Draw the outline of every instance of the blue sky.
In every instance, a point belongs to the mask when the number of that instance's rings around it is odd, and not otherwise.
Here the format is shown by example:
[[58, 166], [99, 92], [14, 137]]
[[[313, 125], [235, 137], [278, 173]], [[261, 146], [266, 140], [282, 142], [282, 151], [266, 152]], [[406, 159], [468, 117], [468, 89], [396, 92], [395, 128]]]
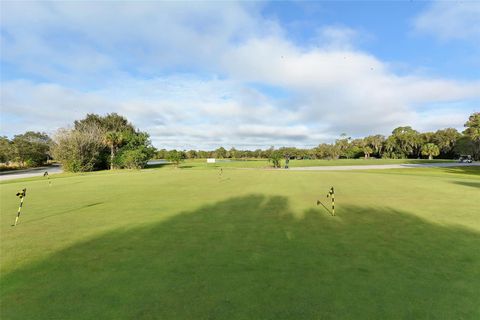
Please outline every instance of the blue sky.
[[149, 132], [156, 147], [189, 149], [225, 147], [250, 148], [277, 146], [309, 147], [333, 140], [344, 132], [354, 137], [380, 133], [388, 135], [395, 126], [408, 125], [423, 131], [449, 127], [461, 129], [469, 114], [480, 109], [480, 1], [388, 1], [202, 2], [86, 2], [3, 2], [1, 6], [0, 34], [1, 38], [1, 111], [0, 134], [10, 136], [28, 130], [44, 131], [53, 135], [58, 128], [67, 127], [75, 120], [91, 112], [102, 114], [116, 112], [126, 116], [141, 130]]

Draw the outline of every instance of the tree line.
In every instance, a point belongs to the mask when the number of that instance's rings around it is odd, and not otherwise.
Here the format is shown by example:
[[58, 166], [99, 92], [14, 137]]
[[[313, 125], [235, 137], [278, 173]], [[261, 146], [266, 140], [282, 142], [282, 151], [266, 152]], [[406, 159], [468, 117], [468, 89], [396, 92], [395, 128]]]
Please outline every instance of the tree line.
[[151, 144], [148, 134], [137, 130], [126, 118], [115, 113], [104, 115], [89, 114], [83, 119], [74, 121], [73, 127], [59, 129], [52, 139], [44, 133], [30, 131], [23, 134], [14, 136], [11, 140], [6, 137], [0, 137], [0, 162], [8, 164], [16, 164], [20, 167], [32, 167], [46, 164], [50, 158], [61, 163], [65, 171], [78, 172], [119, 168], [143, 168], [154, 155], [156, 150]]
[[440, 129], [435, 132], [420, 132], [409, 126], [396, 127], [388, 137], [379, 134], [355, 139], [343, 134], [333, 143], [323, 143], [313, 148], [282, 147], [276, 150], [273, 146], [265, 150], [260, 149], [252, 150], [238, 150], [233, 147], [228, 150], [223, 147], [211, 151], [199, 150], [170, 150], [162, 149], [156, 152], [156, 158], [161, 159], [167, 159], [176, 162], [185, 159], [201, 159], [205, 158], [238, 159], [258, 158], [269, 159], [274, 163], [277, 158], [307, 159], [369, 158], [373, 157], [378, 158], [398, 159], [411, 158], [425, 158], [432, 159], [436, 157], [444, 159], [453, 159], [463, 155], [472, 155], [477, 161], [480, 157], [480, 112], [472, 113], [465, 125], [465, 130], [460, 132], [453, 128]]
[[11, 140], [4, 136], [0, 136], [0, 163], [8, 164], [13, 162], [17, 164], [21, 167], [35, 167], [47, 163], [51, 157], [50, 148], [52, 141], [48, 135], [44, 133], [29, 131], [22, 134], [15, 135]]
[[395, 159], [408, 158], [432, 158], [452, 159], [462, 155], [472, 155], [475, 160], [480, 160], [480, 112], [474, 112], [464, 124], [465, 130], [460, 132], [453, 128], [440, 129], [435, 132], [420, 132], [409, 126], [396, 127], [388, 137], [379, 134], [355, 139], [343, 134], [333, 143], [323, 143], [313, 148], [303, 148], [287, 147], [250, 150], [239, 150], [232, 148], [228, 150], [223, 147], [211, 151], [197, 150], [156, 150], [151, 144], [148, 133], [139, 131], [126, 118], [115, 113], [105, 115], [89, 114], [83, 119], [74, 121], [72, 127], [58, 130], [52, 138], [45, 133], [29, 131], [15, 136], [11, 139], [0, 136], [0, 164], [15, 164], [20, 167], [30, 167], [43, 165], [52, 159], [62, 163], [64, 170], [73, 172], [120, 168], [144, 168], [150, 158], [166, 159], [177, 164], [184, 159], [210, 158], [243, 159], [253, 158], [268, 159], [276, 166], [282, 158], [299, 159], [329, 159], [370, 157]]

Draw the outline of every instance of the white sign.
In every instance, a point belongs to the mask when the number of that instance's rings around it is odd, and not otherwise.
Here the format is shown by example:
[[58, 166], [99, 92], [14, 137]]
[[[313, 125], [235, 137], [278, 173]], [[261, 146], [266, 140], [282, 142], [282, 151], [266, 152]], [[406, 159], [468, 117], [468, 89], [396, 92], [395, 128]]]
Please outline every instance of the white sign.
[[215, 161], [216, 163], [215, 158], [207, 158], [207, 163], [215, 163]]

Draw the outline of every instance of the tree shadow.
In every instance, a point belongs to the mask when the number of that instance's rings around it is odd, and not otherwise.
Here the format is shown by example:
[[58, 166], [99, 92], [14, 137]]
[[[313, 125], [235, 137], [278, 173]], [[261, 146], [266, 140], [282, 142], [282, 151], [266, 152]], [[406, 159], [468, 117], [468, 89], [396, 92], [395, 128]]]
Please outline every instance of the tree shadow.
[[407, 213], [385, 208], [344, 207], [338, 209], [336, 218], [318, 208], [311, 209], [298, 216], [291, 209], [287, 198], [278, 196], [249, 195], [202, 207], [194, 211], [181, 213], [162, 223], [113, 232], [58, 252], [44, 260], [1, 277], [2, 319], [320, 319], [420, 319], [424, 318], [478, 319], [480, 300], [480, 235], [465, 229], [432, 224]]
[[182, 169], [192, 168], [195, 166], [187, 165], [183, 165], [181, 164], [177, 166], [174, 165], [176, 164], [170, 163], [159, 163], [157, 164], [146, 164], [148, 165], [144, 168], [147, 169], [155, 169], [164, 168], [169, 167], [167, 168]]
[[469, 175], [473, 175], [480, 176], [480, 166], [461, 166], [457, 167], [453, 167], [445, 168], [445, 171], [448, 173], [465, 174]]
[[80, 210], [91, 207], [100, 205], [104, 203], [105, 202], [95, 202], [88, 204], [84, 205], [70, 209], [59, 212], [54, 214], [48, 215], [41, 217], [27, 220], [26, 222], [20, 221], [19, 225], [20, 224], [29, 224], [37, 222], [43, 220], [48, 219], [52, 217], [57, 216], [74, 213], [78, 213]]
[[477, 182], [473, 181], [453, 181], [452, 183], [465, 186], [476, 188], [480, 188], [480, 181]]
[[153, 164], [147, 164], [145, 167], [145, 169], [150, 169], [161, 168], [169, 166], [173, 166], [173, 164], [171, 163], [157, 163]]

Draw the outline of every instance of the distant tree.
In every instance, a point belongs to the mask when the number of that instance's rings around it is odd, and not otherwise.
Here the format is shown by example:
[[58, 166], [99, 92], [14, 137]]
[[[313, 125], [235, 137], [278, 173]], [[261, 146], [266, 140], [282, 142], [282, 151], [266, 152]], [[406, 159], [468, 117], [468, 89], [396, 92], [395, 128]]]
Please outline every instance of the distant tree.
[[275, 150], [271, 152], [270, 151], [269, 162], [272, 162], [273, 167], [276, 168], [280, 168], [281, 166], [281, 160], [284, 156], [281, 151], [277, 150]]
[[438, 146], [442, 155], [448, 157], [454, 157], [454, 149], [457, 142], [461, 137], [461, 135], [456, 129], [452, 128], [445, 128], [447, 129], [437, 130], [432, 139], [434, 143]]
[[337, 158], [338, 156], [337, 148], [334, 145], [323, 143], [314, 148], [314, 153], [316, 158], [319, 159], [330, 159]]
[[465, 135], [465, 136], [460, 137], [456, 142], [455, 146], [453, 150], [457, 155], [473, 155], [474, 153], [474, 144], [470, 137]]
[[275, 147], [274, 146], [270, 146], [269, 148], [261, 152], [261, 158], [270, 159], [271, 156], [275, 149]]
[[238, 152], [233, 146], [228, 152], [228, 158], [236, 159], [238, 156]]
[[401, 154], [405, 157], [412, 156], [418, 157], [421, 149], [421, 138], [419, 132], [413, 129], [409, 125], [404, 127], [399, 127], [393, 130], [391, 135], [395, 154]]
[[430, 161], [431, 159], [432, 161], [433, 156], [438, 156], [440, 152], [438, 146], [432, 143], [428, 143], [422, 146], [422, 152], [421, 150], [422, 155], [428, 156]]
[[348, 158], [350, 157], [350, 153], [348, 151], [349, 146], [351, 138], [352, 137], [348, 137], [346, 133], [342, 133], [340, 137], [340, 138], [335, 141], [335, 147], [337, 148], [340, 157], [344, 157]]
[[184, 161], [184, 157], [183, 157], [182, 153], [176, 150], [172, 150], [168, 152], [167, 156], [167, 160], [172, 163], [174, 163], [175, 167], [177, 167], [178, 169], [179, 164]]
[[395, 138], [396, 137], [390, 136], [385, 140], [384, 145], [384, 150], [382, 154], [382, 158], [389, 158], [393, 159], [404, 158], [406, 154], [402, 153], [397, 145], [397, 143]]
[[12, 142], [6, 137], [1, 135], [0, 140], [0, 163], [5, 163], [9, 162], [13, 160], [14, 150]]
[[357, 158], [361, 157], [365, 155], [364, 150], [364, 140], [362, 139], [353, 139], [355, 140], [351, 140], [347, 147], [345, 151], [345, 156], [348, 158]]
[[469, 120], [463, 126], [467, 128], [463, 131], [463, 134], [469, 137], [473, 144], [473, 156], [476, 160], [480, 159], [480, 112], [476, 112], [471, 115], [470, 114]]
[[470, 115], [469, 119], [464, 125], [466, 128], [463, 133], [471, 138], [473, 142], [480, 141], [480, 112], [476, 112], [471, 115]]
[[326, 149], [327, 144], [323, 143], [324, 144], [320, 144], [316, 147], [313, 150], [314, 153], [316, 158], [319, 159], [324, 159], [328, 156], [325, 155], [327, 154]]
[[22, 166], [37, 166], [43, 164], [47, 162], [49, 156], [50, 146], [52, 142], [50, 138], [47, 134], [38, 132], [28, 131], [23, 134], [15, 135], [12, 140], [13, 150], [13, 156], [15, 160], [19, 161]]
[[110, 149], [110, 170], [113, 170], [114, 166], [114, 161], [115, 153], [124, 140], [123, 138], [123, 134], [121, 132], [113, 131], [108, 131], [104, 136], [104, 144], [108, 146]]
[[435, 135], [435, 133], [433, 132], [422, 132], [424, 133], [419, 133], [419, 139], [422, 146], [428, 143], [433, 143]]
[[197, 151], [195, 150], [190, 150], [186, 152], [186, 157], [189, 159], [193, 159], [197, 158]]
[[369, 136], [364, 139], [365, 143], [372, 148], [372, 153], [373, 153], [380, 157], [382, 152], [384, 141], [385, 143], [385, 137], [382, 135], [372, 135], [374, 136]]
[[373, 150], [370, 146], [369, 144], [365, 143], [364, 145], [363, 143], [362, 150], [364, 154], [365, 159], [371, 158], [370, 157], [371, 153], [372, 155]]
[[165, 149], [161, 149], [156, 152], [156, 158], [159, 159], [166, 159], [168, 151]]
[[238, 158], [244, 158], [253, 157], [250, 155], [250, 156], [248, 155], [254, 153], [253, 152], [248, 150], [236, 150], [235, 153], [235, 157]]
[[197, 158], [204, 159], [209, 158], [209, 153], [206, 151], [199, 150], [197, 153]]
[[221, 147], [215, 150], [215, 157], [218, 158], [226, 158], [227, 156], [227, 152], [225, 148]]

